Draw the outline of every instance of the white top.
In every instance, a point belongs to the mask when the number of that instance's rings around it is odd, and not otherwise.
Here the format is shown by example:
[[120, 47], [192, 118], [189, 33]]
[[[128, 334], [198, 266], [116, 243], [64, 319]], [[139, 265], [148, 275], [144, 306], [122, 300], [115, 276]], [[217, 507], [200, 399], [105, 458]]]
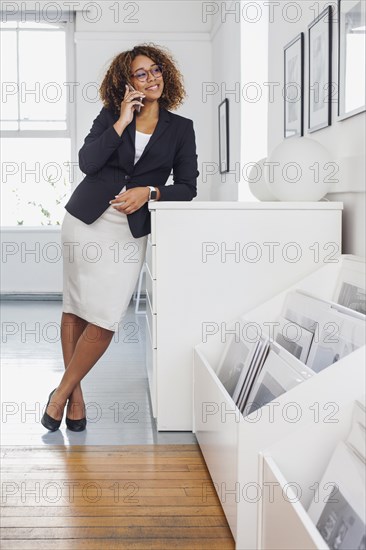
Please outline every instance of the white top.
[[142, 154], [142, 153], [152, 134], [148, 134], [140, 132], [136, 130], [135, 141], [135, 157], [134, 164], [135, 164]]
[[[135, 164], [142, 154], [143, 151], [152, 134], [148, 134], [140, 132], [136, 130], [135, 141], [135, 153], [134, 164]], [[124, 186], [121, 190], [120, 192], [126, 191], [126, 186]], [[115, 211], [112, 206], [110, 207]]]

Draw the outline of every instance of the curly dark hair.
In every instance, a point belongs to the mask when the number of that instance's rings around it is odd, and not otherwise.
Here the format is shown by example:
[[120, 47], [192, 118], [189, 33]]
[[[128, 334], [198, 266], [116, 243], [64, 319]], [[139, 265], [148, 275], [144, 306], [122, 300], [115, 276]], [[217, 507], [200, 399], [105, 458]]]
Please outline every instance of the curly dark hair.
[[125, 84], [131, 72], [131, 62], [139, 55], [144, 55], [150, 58], [157, 64], [162, 65], [163, 69], [164, 88], [162, 94], [158, 100], [159, 105], [167, 109], [173, 110], [178, 108], [182, 103], [187, 94], [184, 88], [183, 81], [183, 76], [178, 69], [175, 61], [171, 53], [166, 47], [158, 46], [150, 42], [137, 45], [131, 50], [125, 51], [114, 57], [110, 65], [99, 89], [99, 93], [104, 106], [111, 109], [118, 115], [125, 92]]

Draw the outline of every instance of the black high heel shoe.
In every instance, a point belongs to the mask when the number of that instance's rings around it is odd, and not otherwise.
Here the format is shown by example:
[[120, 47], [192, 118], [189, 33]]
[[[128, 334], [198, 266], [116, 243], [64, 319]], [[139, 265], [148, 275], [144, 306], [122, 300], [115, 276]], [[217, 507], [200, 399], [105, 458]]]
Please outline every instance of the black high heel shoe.
[[80, 432], [86, 429], [86, 417], [84, 417], [80, 419], [71, 419], [67, 417], [66, 418], [66, 424], [68, 429], [75, 432]]
[[86, 416], [80, 419], [71, 419], [66, 416], [66, 425], [69, 430], [76, 432], [80, 432], [84, 430], [85, 430], [87, 421]]
[[57, 388], [55, 388], [50, 394], [48, 400], [45, 411], [41, 419], [41, 422], [44, 427], [50, 431], [55, 431], [59, 428], [61, 424], [62, 418], [59, 420], [57, 420], [48, 415], [46, 411], [49, 404], [52, 396], [54, 392], [55, 392]]

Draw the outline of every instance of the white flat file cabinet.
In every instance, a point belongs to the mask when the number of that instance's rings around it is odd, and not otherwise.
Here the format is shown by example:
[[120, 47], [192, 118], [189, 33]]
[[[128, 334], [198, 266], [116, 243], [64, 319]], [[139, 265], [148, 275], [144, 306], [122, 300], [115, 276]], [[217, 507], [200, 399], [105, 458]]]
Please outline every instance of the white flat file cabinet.
[[341, 224], [343, 204], [338, 202], [274, 202], [252, 203], [240, 202], [167, 201], [150, 203], [151, 227], [146, 254], [146, 322], [146, 361], [153, 412], [159, 431], [193, 431], [193, 351], [196, 344], [206, 341], [210, 335], [224, 330], [228, 321], [259, 305], [326, 263], [336, 262], [341, 252]]
[[[314, 489], [321, 479], [337, 443], [345, 439], [350, 430], [354, 400], [360, 398], [365, 391], [365, 360], [366, 346], [360, 347], [326, 368], [281, 394], [256, 411], [243, 415], [217, 375], [226, 342], [216, 333], [205, 343], [199, 343], [194, 349], [194, 416], [195, 434], [234, 538], [236, 550], [324, 550], [329, 549], [307, 512], [309, 506], [316, 493]], [[325, 300], [337, 301], [341, 271], [360, 273], [360, 280], [365, 277], [364, 258], [341, 254], [337, 263], [324, 265], [242, 316], [232, 320], [231, 326], [250, 322], [260, 326], [263, 334], [271, 338], [270, 324], [280, 319], [288, 292], [301, 290]], [[288, 416], [288, 410], [297, 412]]]

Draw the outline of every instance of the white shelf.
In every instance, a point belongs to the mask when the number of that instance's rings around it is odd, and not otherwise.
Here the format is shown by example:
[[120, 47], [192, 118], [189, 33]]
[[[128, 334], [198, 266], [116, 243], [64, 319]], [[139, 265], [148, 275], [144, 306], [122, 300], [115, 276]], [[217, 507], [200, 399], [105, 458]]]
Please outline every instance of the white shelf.
[[[277, 530], [282, 546], [273, 546], [276, 539], [263, 530], [262, 518], [268, 518], [268, 507], [263, 510], [262, 487], [266, 475], [279, 477], [278, 483], [295, 479], [302, 483], [319, 480], [324, 467], [337, 441], [348, 428], [350, 402], [359, 397], [360, 389], [365, 387], [365, 347], [360, 348], [277, 398], [275, 404], [269, 404], [245, 417], [240, 412], [215, 373], [225, 344], [221, 334], [215, 334], [208, 342], [196, 345], [194, 349], [194, 423], [196, 435], [225, 513], [236, 542], [236, 548], [242, 550], [285, 548], [291, 549], [326, 548], [321, 542], [315, 528], [310, 528], [304, 506], [309, 505], [310, 489], [303, 494], [303, 500], [295, 506], [284, 506], [282, 501], [278, 514], [284, 524], [291, 519], [296, 533], [296, 521], [303, 522], [303, 533], [299, 535], [299, 546], [294, 546], [294, 540], [283, 537], [283, 529]], [[326, 299], [333, 299], [343, 262], [354, 257], [343, 256], [338, 262], [324, 266], [289, 287], [273, 298], [242, 316], [232, 320], [231, 327], [244, 325], [248, 319], [259, 324], [276, 320], [281, 313], [285, 298], [289, 290], [303, 289]], [[269, 466], [265, 471], [259, 455], [277, 451], [275, 445], [281, 440], [285, 442], [273, 456], [277, 465], [268, 460]], [[274, 521], [267, 524], [270, 534], [277, 525]], [[314, 415], [319, 412], [319, 421], [314, 423]], [[334, 418], [338, 421], [333, 423], [324, 421]], [[300, 546], [306, 542], [314, 546]], [[284, 473], [283, 479], [277, 469]], [[339, 415], [333, 418], [331, 413]]]

